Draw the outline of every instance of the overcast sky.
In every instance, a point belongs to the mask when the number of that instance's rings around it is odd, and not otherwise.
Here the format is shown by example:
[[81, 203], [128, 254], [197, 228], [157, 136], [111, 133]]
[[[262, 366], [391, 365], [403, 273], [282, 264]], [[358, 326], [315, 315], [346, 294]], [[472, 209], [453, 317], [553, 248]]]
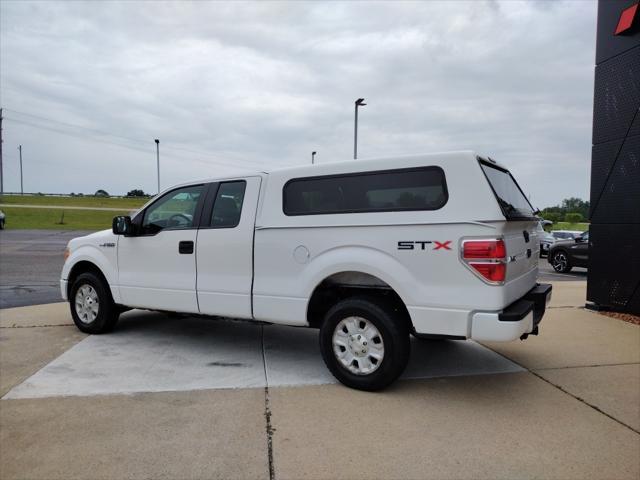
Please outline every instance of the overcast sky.
[[25, 192], [91, 193], [100, 188], [119, 195], [135, 187], [156, 193], [155, 137], [160, 139], [162, 188], [186, 180], [209, 177], [244, 168], [259, 168], [310, 163], [311, 151], [317, 151], [317, 162], [348, 160], [353, 153], [353, 101], [364, 96], [368, 105], [360, 110], [359, 156], [364, 158], [473, 148], [509, 166], [535, 205], [542, 209], [572, 195], [588, 200], [596, 19], [596, 2], [583, 1], [498, 2], [494, 1], [398, 2], [263, 2], [259, 3], [185, 2], [36, 2], [3, 0], [0, 4], [0, 102], [3, 108], [5, 191], [19, 191], [18, 144], [23, 144]]

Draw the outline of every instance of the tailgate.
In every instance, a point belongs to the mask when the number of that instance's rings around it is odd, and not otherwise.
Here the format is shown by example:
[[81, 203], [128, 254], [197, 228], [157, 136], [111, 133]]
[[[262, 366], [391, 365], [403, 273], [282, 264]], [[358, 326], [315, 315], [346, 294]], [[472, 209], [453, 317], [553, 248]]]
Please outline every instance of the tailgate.
[[497, 202], [504, 216], [504, 221], [499, 222], [505, 243], [507, 263], [504, 285], [507, 302], [512, 302], [518, 299], [535, 286], [536, 281], [539, 252], [539, 241], [537, 228], [539, 219], [535, 215], [534, 210], [527, 198], [509, 171], [503, 167], [490, 160], [479, 159], [479, 163], [494, 194]]
[[538, 259], [539, 255], [539, 243], [538, 234], [536, 230], [537, 225], [537, 221], [509, 221], [504, 223], [504, 228], [503, 232], [507, 258], [507, 266], [505, 284], [517, 279], [530, 272], [534, 271], [537, 276]]

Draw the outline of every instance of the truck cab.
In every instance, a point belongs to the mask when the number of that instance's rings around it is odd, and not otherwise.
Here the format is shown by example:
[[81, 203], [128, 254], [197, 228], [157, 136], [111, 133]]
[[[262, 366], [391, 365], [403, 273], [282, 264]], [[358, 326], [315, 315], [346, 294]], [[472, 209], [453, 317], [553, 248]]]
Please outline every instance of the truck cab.
[[506, 167], [470, 152], [448, 153], [321, 164], [233, 176], [179, 185], [165, 190], [132, 216], [115, 217], [112, 229], [71, 240], [61, 278], [62, 296], [70, 302], [71, 314], [78, 328], [89, 333], [105, 333], [115, 327], [120, 311], [136, 308], [318, 328], [321, 352], [329, 370], [345, 385], [366, 390], [383, 389], [403, 372], [410, 354], [409, 337], [510, 341], [537, 333], [552, 287], [536, 284], [539, 244], [535, 211]]

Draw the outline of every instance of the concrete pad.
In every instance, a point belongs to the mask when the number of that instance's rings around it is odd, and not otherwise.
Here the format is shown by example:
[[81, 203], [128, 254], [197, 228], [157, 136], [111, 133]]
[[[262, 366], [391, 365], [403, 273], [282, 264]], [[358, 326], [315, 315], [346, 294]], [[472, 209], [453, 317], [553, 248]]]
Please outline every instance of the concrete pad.
[[553, 286], [551, 303], [547, 306], [550, 308], [561, 307], [584, 307], [586, 300], [586, 281], [563, 281], [561, 282], [550, 282]]
[[640, 474], [640, 436], [529, 373], [446, 378], [397, 383], [389, 390], [375, 394], [356, 391], [337, 385], [318, 387], [276, 388], [270, 390], [270, 403], [274, 430], [273, 445], [276, 478], [285, 479], [456, 478], [510, 478], [578, 479], [591, 478], [637, 479]]
[[640, 364], [633, 364], [629, 365], [623, 365], [540, 370], [536, 372], [542, 377], [566, 391], [594, 406], [634, 429], [640, 432]]
[[573, 309], [557, 308], [547, 310], [540, 326], [540, 336], [530, 336], [527, 340], [506, 343], [482, 342], [486, 346], [525, 367], [533, 369], [640, 363], [640, 327], [632, 324], [583, 309]]
[[0, 328], [21, 327], [74, 325], [71, 315], [69, 304], [65, 302], [57, 303], [4, 309], [0, 309]]
[[[269, 386], [288, 386], [338, 383], [323, 363], [318, 342], [318, 331], [314, 329], [297, 328], [278, 326], [267, 326], [265, 330], [265, 348], [267, 377]], [[521, 367], [477, 343], [470, 341], [448, 341], [420, 340], [412, 338], [410, 362], [402, 378], [409, 379], [430, 378], [444, 376], [475, 375], [524, 371]]]
[[138, 311], [125, 313], [116, 329], [111, 334], [90, 336], [8, 393], [5, 398], [35, 398], [66, 395], [95, 395], [102, 394], [254, 387], [265, 387], [265, 377], [262, 356], [261, 327], [245, 323], [194, 318], [170, 318], [163, 314]]
[[[337, 383], [326, 368], [319, 351], [317, 330], [278, 326], [264, 326], [243, 322], [194, 318], [169, 318], [161, 314], [133, 310], [124, 315], [116, 330], [110, 334], [89, 337], [65, 353], [8, 393], [5, 398], [39, 398], [53, 396], [110, 394], [231, 388], [266, 387], [265, 371], [269, 385], [301, 385]], [[523, 371], [521, 367], [475, 342], [421, 341], [413, 339], [411, 360], [404, 378], [423, 378]]]
[[28, 328], [0, 328], [0, 397], [6, 393], [13, 387], [20, 383], [86, 337], [76, 327], [58, 326], [56, 327]]
[[180, 393], [142, 394], [127, 396], [74, 397], [40, 400], [7, 400], [0, 402], [0, 476], [3, 480], [16, 479], [147, 479], [151, 478], [208, 479], [269, 479], [263, 389]]

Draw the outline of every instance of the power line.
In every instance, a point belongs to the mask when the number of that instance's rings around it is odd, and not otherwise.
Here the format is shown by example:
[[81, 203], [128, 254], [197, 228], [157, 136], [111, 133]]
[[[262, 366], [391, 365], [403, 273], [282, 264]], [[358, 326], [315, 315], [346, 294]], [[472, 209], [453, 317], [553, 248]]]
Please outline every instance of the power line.
[[[68, 127], [89, 131], [103, 135], [119, 138], [138, 143], [146, 144], [149, 142], [140, 139], [136, 139], [115, 134], [104, 131], [97, 129], [92, 128], [69, 123], [41, 116], [19, 111], [12, 109], [5, 108], [4, 110], [25, 116], [61, 125]], [[13, 118], [13, 120], [20, 121], [17, 119]]]
[[[105, 139], [83, 135], [74, 132], [70, 132], [43, 125], [40, 125], [23, 120], [5, 116], [4, 118], [9, 119], [15, 122], [30, 126], [36, 128], [74, 137], [87, 141], [88, 140], [130, 149], [138, 152], [146, 154], [150, 153], [150, 149], [140, 147]], [[232, 168], [240, 168], [260, 170], [265, 169], [265, 165], [255, 162], [257, 166], [244, 166], [228, 162], [224, 162], [219, 160], [205, 160], [190, 158], [191, 161], [208, 165], [212, 164]], [[164, 147], [173, 150], [181, 150], [201, 155], [206, 157], [208, 154], [168, 145]], [[180, 159], [173, 155], [164, 155], [170, 158]]]
[[[12, 109], [5, 108], [4, 110], [25, 116], [71, 128], [79, 129], [110, 137], [118, 138], [143, 145], [149, 145], [149, 141], [140, 139], [123, 136], [106, 132], [102, 130], [86, 127], [65, 122]], [[165, 145], [164, 148], [183, 151], [207, 157], [222, 158], [226, 158], [207, 152], [170, 145]], [[25, 121], [12, 116], [8, 117], [5, 114], [5, 118], [37, 128], [47, 129], [59, 133], [72, 135], [70, 133], [49, 127]], [[237, 157], [238, 162], [251, 163], [264, 168], [264, 164], [260, 162]], [[107, 141], [102, 139], [95, 139], [104, 143], [110, 143], [116, 145], [130, 147], [121, 143]], [[75, 136], [79, 138], [85, 138], [76, 134]], [[284, 166], [282, 163], [276, 166]], [[147, 151], [147, 149], [138, 151]]]
[[122, 143], [111, 141], [104, 139], [96, 137], [92, 137], [58, 129], [49, 126], [41, 125], [23, 120], [5, 116], [5, 118], [21, 124], [27, 125], [32, 127], [49, 131], [82, 139], [87, 141], [88, 139], [102, 143], [114, 145], [132, 149], [144, 153], [148, 153], [148, 149], [140, 148], [130, 145]]

